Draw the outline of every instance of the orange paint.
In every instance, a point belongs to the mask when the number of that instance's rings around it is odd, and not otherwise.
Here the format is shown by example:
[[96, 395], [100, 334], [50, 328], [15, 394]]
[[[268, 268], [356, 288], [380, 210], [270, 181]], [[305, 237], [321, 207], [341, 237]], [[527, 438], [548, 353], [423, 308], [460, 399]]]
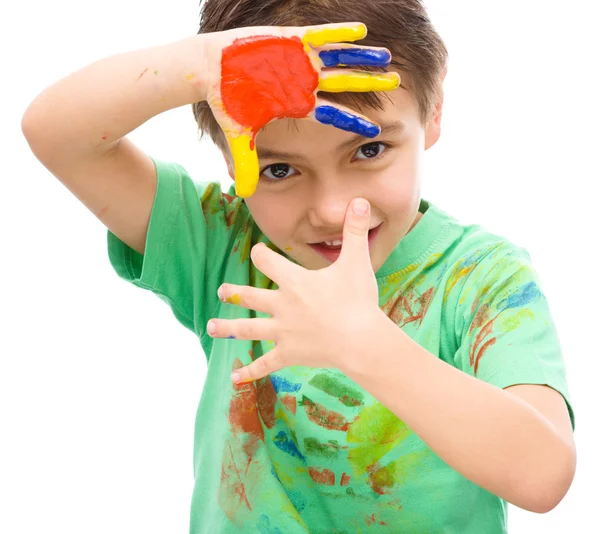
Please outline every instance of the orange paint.
[[221, 68], [221, 95], [224, 108], [228, 115], [241, 126], [250, 130], [252, 135], [251, 150], [254, 146], [254, 140], [258, 132], [272, 120], [280, 117], [301, 118], [308, 116], [315, 106], [315, 96], [319, 81], [318, 73], [313, 66], [301, 40], [297, 37], [289, 38], [281, 38], [265, 35], [236, 40], [233, 44], [223, 50]]
[[139, 75], [138, 80], [139, 81], [149, 69], [148, 68], [146, 69]]
[[275, 425], [275, 407], [277, 400], [277, 396], [271, 380], [267, 377], [260, 380], [256, 383], [257, 393], [257, 399], [258, 409], [263, 422], [268, 429], [272, 429]]
[[313, 481], [319, 484], [331, 486], [335, 485], [335, 475], [332, 471], [328, 469], [324, 469], [321, 471], [313, 467], [309, 467], [309, 473]]
[[314, 402], [305, 396], [302, 397], [302, 404], [306, 411], [308, 418], [314, 423], [330, 430], [336, 430], [344, 432], [347, 432], [349, 428], [348, 422], [343, 415], [332, 410], [327, 409], [324, 405]]
[[[260, 421], [257, 406], [258, 397], [256, 387], [252, 384], [244, 384], [240, 383], [233, 386], [234, 392], [230, 403], [229, 416], [232, 432], [235, 434], [239, 433], [252, 434], [256, 439], [264, 440], [264, 431]], [[240, 360], [236, 359], [233, 366], [233, 370], [239, 369], [242, 365]]]
[[280, 398], [281, 401], [288, 410], [294, 415], [296, 415], [297, 408], [297, 404], [296, 397], [295, 397], [291, 395], [285, 395]]

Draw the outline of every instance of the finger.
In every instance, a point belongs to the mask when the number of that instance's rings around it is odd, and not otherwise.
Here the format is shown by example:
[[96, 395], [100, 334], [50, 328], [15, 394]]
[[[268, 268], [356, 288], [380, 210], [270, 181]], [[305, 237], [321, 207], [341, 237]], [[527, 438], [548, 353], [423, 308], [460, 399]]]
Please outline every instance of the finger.
[[306, 30], [302, 38], [303, 44], [315, 47], [319, 47], [329, 43], [346, 42], [352, 42], [366, 38], [367, 33], [367, 27], [362, 23], [355, 23], [328, 24], [319, 26], [314, 26]]
[[373, 122], [365, 116], [338, 104], [332, 105], [323, 99], [318, 97], [313, 115], [315, 119], [323, 124], [331, 125], [339, 129], [355, 133], [367, 138], [373, 138], [378, 136], [381, 131], [379, 125]]
[[241, 286], [229, 284], [222, 284], [218, 290], [218, 296], [222, 302], [239, 306], [245, 308], [273, 315], [273, 307], [274, 291], [261, 288], [257, 288], [248, 286]]
[[239, 368], [232, 372], [231, 378], [234, 383], [239, 384], [256, 381], [282, 369], [284, 366], [281, 362], [276, 348], [258, 358], [246, 367]]
[[285, 286], [290, 279], [300, 277], [304, 269], [300, 266], [292, 262], [282, 255], [268, 248], [265, 244], [261, 242], [254, 246], [251, 251], [251, 258], [255, 266], [266, 276], [273, 281], [280, 287]]
[[319, 56], [325, 67], [352, 66], [387, 67], [391, 61], [391, 53], [386, 48], [364, 47], [356, 47], [340, 45], [335, 45], [336, 48], [327, 49], [319, 51]]
[[338, 261], [345, 262], [351, 261], [354, 266], [363, 258], [367, 260], [370, 266], [370, 261], [368, 237], [370, 218], [370, 203], [361, 197], [353, 200], [347, 210], [344, 224], [342, 246]]
[[272, 318], [252, 318], [250, 319], [234, 319], [230, 320], [222, 319], [211, 319], [207, 325], [207, 331], [212, 338], [227, 338], [241, 340], [274, 340], [275, 328]]
[[236, 194], [243, 198], [249, 197], [255, 192], [260, 174], [259, 161], [252, 138], [245, 134], [237, 136], [226, 134], [227, 141], [229, 145], [233, 159], [235, 176]]
[[321, 71], [319, 78], [319, 90], [332, 93], [341, 92], [348, 92], [392, 91], [400, 86], [400, 77], [396, 72], [382, 73], [375, 73], [345, 69], [335, 69], [328, 71]]

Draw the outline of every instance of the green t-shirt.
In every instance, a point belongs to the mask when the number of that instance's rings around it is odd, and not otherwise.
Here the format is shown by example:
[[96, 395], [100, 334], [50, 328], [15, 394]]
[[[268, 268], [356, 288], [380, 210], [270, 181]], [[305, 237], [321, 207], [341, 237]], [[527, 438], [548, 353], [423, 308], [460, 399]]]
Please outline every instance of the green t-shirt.
[[[194, 449], [195, 484], [191, 507], [190, 533], [330, 534], [363, 532], [492, 534], [506, 532], [506, 503], [457, 473], [432, 452], [416, 434], [371, 395], [336, 369], [288, 367], [254, 384], [234, 386], [229, 377], [234, 368], [245, 365], [272, 349], [272, 343], [210, 338], [205, 330], [209, 318], [240, 318], [266, 315], [221, 302], [216, 293], [222, 282], [273, 289], [277, 286], [256, 269], [249, 258], [250, 248], [260, 240], [278, 250], [256, 226], [242, 198], [222, 193], [219, 183], [195, 183], [180, 165], [155, 160], [158, 182], [143, 257], [108, 232], [108, 250], [111, 263], [119, 276], [138, 286], [152, 291], [169, 304], [178, 321], [198, 335], [208, 363], [207, 375], [197, 413]], [[559, 340], [539, 280], [526, 251], [476, 226], [465, 226], [424, 199], [419, 207], [424, 216], [395, 249], [376, 274], [381, 308], [404, 332], [441, 360], [500, 388], [522, 383], [549, 385], [565, 397], [574, 426]]]

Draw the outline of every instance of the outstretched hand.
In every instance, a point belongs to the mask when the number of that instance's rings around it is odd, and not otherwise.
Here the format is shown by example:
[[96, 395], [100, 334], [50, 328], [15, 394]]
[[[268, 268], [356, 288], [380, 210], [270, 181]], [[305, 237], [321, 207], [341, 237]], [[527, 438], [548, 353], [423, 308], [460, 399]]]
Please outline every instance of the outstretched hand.
[[[367, 347], [369, 333], [382, 314], [378, 304], [378, 289], [370, 258], [368, 239], [370, 207], [365, 199], [355, 199], [347, 209], [343, 232], [342, 248], [338, 260], [325, 269], [308, 270], [294, 263], [260, 243], [251, 250], [251, 258], [257, 268], [278, 285], [278, 289], [274, 290], [224, 284], [219, 289], [219, 296], [222, 301], [269, 314], [269, 318], [236, 319], [230, 320], [210, 319], [207, 332], [213, 337], [252, 340], [273, 340], [276, 347], [249, 365], [235, 371], [231, 379], [237, 383], [257, 380], [288, 366], [329, 367], [340, 368], [341, 364], [360, 352], [360, 347]], [[366, 209], [364, 214], [352, 209], [361, 206]]]
[[389, 91], [398, 88], [400, 81], [399, 74], [392, 72], [383, 74], [337, 67], [386, 67], [392, 61], [389, 51], [384, 48], [357, 46], [343, 43], [363, 39], [368, 31], [362, 22], [301, 27], [248, 27], [213, 34], [210, 50], [207, 55], [209, 72], [219, 72], [218, 82], [210, 84], [207, 90], [207, 101], [224, 133], [234, 160], [236, 191], [240, 197], [249, 197], [255, 192], [260, 173], [255, 144], [256, 134], [271, 121], [280, 118], [313, 118], [322, 123], [371, 138], [375, 137], [381, 132], [379, 126], [368, 119], [342, 106], [329, 104], [316, 96], [318, 91], [333, 92], [354, 92]]

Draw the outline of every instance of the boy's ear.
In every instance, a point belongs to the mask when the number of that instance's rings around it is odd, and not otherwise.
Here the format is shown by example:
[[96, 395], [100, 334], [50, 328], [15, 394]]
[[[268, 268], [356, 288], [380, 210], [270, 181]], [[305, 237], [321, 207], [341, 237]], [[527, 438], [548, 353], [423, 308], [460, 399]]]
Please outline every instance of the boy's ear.
[[434, 113], [427, 126], [425, 134], [425, 150], [427, 150], [437, 142], [441, 133], [441, 124], [443, 107], [444, 97], [443, 83], [447, 72], [447, 66], [441, 75], [440, 86], [440, 92]]
[[222, 147], [220, 147], [221, 152], [223, 156], [227, 166], [228, 173], [232, 180], [235, 181], [235, 177], [233, 167], [233, 159], [230, 153], [229, 154], [229, 150]]

